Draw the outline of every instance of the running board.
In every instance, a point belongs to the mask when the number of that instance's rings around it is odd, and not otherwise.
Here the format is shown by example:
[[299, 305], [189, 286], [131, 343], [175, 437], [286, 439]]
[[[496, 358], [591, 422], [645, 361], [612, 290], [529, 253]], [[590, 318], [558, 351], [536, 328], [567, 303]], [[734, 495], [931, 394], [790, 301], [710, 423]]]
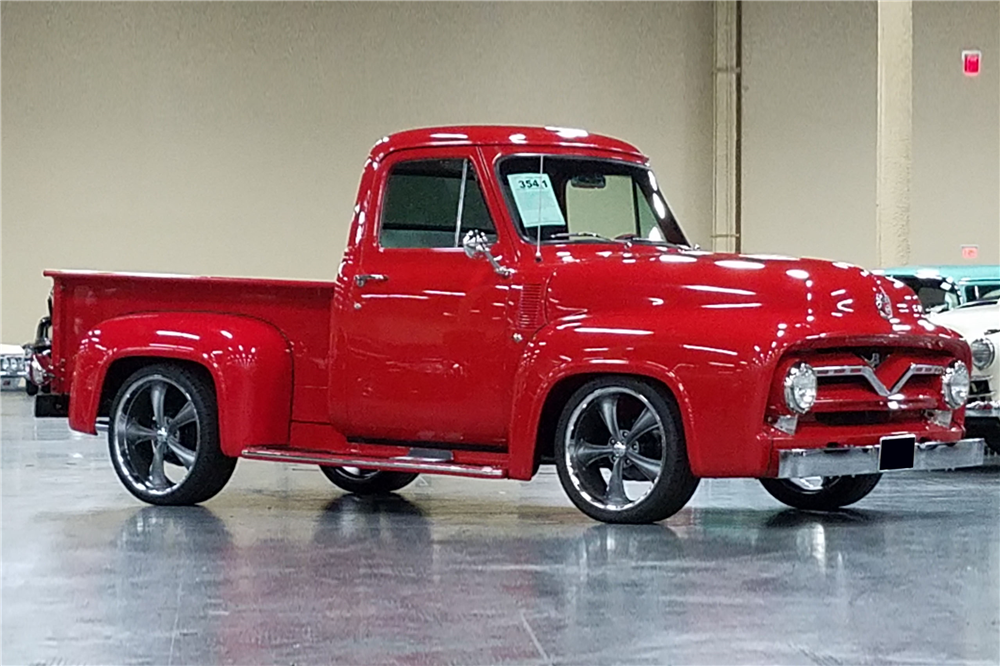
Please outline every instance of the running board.
[[[242, 451], [241, 457], [249, 459], [290, 463], [300, 463], [342, 467], [355, 467], [391, 471], [430, 473], [488, 478], [506, 478], [506, 470], [497, 467], [462, 464], [453, 462], [449, 454], [446, 459], [440, 451], [429, 452], [421, 449], [412, 449], [409, 455], [390, 458], [377, 458], [282, 447], [251, 447]], [[431, 453], [436, 455], [426, 457], [414, 454]]]

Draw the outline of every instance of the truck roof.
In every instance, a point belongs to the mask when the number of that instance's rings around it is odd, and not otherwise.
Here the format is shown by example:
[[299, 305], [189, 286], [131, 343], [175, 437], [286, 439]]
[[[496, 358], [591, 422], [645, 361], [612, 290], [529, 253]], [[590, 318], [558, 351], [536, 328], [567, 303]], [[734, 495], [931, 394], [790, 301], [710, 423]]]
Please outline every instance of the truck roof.
[[540, 127], [493, 125], [476, 126], [457, 126], [424, 128], [402, 131], [382, 138], [372, 149], [373, 155], [384, 155], [395, 150], [453, 145], [555, 146], [583, 148], [616, 152], [636, 157], [645, 158], [635, 145], [608, 136], [591, 133], [581, 129], [562, 127]]

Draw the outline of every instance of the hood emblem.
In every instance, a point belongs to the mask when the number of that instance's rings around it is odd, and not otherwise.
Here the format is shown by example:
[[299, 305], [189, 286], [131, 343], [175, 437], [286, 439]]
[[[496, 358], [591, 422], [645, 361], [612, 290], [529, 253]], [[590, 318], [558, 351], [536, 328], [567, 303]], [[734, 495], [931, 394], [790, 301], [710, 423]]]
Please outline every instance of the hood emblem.
[[858, 355], [871, 369], [877, 369], [882, 362], [882, 357], [880, 353], [874, 351], [867, 354], [859, 353]]
[[891, 302], [889, 298], [883, 289], [879, 288], [875, 296], [875, 305], [880, 314], [884, 319], [889, 320], [893, 317], [893, 312]]

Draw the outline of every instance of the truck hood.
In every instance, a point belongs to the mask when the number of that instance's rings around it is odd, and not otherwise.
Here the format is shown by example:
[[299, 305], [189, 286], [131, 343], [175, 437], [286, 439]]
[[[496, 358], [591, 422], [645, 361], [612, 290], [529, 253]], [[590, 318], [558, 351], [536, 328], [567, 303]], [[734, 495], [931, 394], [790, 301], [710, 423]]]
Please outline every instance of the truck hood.
[[[951, 334], [924, 319], [915, 295], [907, 286], [848, 263], [765, 255], [732, 255], [644, 246], [610, 250], [605, 246], [592, 247], [578, 244], [554, 252], [558, 265], [549, 282], [548, 318], [601, 313], [642, 322], [646, 316], [671, 320], [673, 326], [705, 326], [737, 336], [756, 331], [762, 339], [772, 340], [774, 336], [799, 339], [811, 336], [875, 336], [936, 333], [951, 338]], [[880, 302], [888, 297], [889, 307]]]

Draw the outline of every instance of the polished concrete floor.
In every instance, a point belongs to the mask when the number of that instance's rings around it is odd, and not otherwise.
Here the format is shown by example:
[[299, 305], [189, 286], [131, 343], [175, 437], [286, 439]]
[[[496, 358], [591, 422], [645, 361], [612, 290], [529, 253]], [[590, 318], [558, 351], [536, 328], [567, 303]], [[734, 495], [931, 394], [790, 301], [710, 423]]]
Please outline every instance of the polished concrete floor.
[[62, 420], [35, 421], [24, 394], [2, 394], [2, 664], [726, 664], [999, 664], [1000, 660], [1000, 467], [934, 474], [903, 473], [885, 478], [875, 492], [852, 509], [826, 515], [785, 510], [751, 480], [704, 481], [688, 508], [661, 525], [615, 526], [596, 524], [570, 506], [550, 469], [530, 483], [426, 477], [391, 498], [372, 501], [342, 494], [313, 467], [242, 461], [227, 489], [200, 508], [162, 508], [141, 505], [122, 488], [110, 467], [104, 438], [71, 434]]

